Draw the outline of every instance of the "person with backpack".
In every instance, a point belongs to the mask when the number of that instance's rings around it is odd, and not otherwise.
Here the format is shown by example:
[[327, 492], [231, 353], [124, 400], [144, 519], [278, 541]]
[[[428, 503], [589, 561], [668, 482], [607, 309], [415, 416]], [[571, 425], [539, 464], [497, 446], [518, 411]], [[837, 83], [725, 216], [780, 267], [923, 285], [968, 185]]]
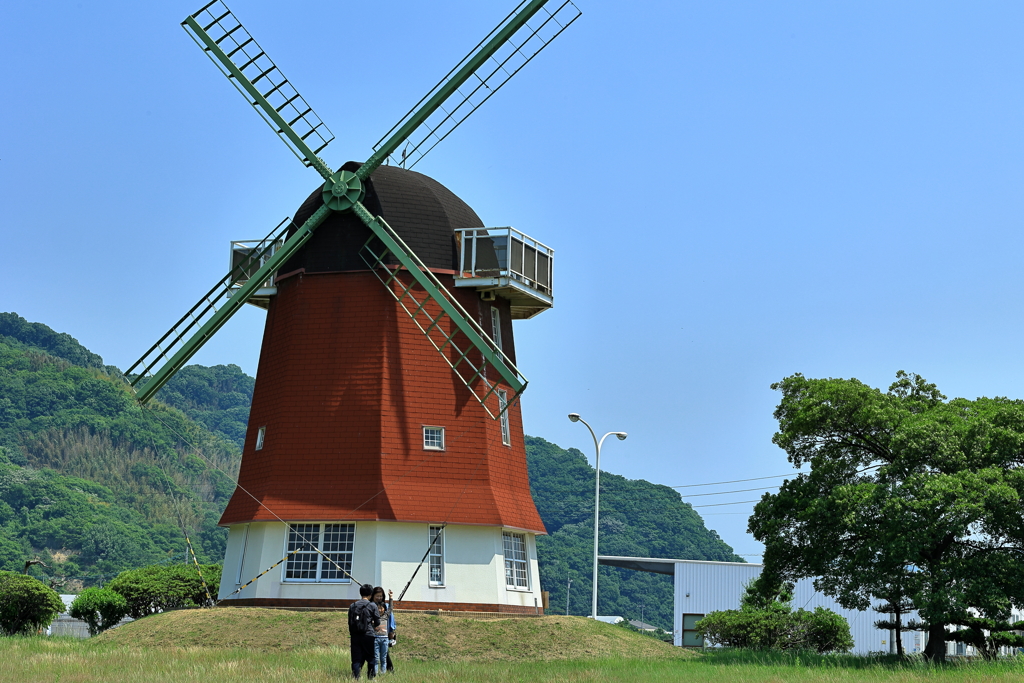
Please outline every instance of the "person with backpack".
[[367, 678], [375, 678], [375, 630], [380, 624], [378, 604], [370, 600], [374, 587], [370, 584], [364, 584], [359, 587], [360, 599], [350, 606], [348, 613], [353, 678], [359, 679], [363, 665], [367, 664]]

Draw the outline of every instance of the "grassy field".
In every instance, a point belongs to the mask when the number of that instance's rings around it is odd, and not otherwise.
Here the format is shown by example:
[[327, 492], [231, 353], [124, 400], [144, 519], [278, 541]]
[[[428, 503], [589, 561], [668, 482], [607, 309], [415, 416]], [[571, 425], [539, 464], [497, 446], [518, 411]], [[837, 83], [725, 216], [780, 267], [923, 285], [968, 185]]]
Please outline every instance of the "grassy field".
[[[403, 614], [402, 640], [394, 652], [399, 679], [406, 681], [693, 681], [713, 683], [844, 682], [911, 682], [922, 681], [1019, 682], [1024, 680], [1024, 660], [931, 667], [917, 661], [899, 663], [884, 659], [759, 654], [733, 651], [686, 652], [616, 627], [580, 618], [555, 617], [483, 620]], [[34, 682], [185, 683], [259, 682], [316, 683], [345, 679], [350, 675], [347, 639], [340, 628], [345, 616], [331, 613], [305, 613], [234, 609], [180, 612], [154, 616], [87, 641], [61, 638], [0, 638], [0, 681]]]

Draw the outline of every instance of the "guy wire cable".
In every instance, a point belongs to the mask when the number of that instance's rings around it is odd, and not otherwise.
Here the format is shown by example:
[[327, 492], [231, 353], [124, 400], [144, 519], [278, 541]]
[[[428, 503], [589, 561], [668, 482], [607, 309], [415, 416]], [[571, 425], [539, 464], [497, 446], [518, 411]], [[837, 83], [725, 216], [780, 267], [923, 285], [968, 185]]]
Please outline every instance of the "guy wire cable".
[[207, 597], [208, 606], [213, 606], [215, 602], [210, 594], [208, 585], [204, 578], [199, 564], [190, 541], [183, 519], [180, 514], [180, 511], [175, 511], [178, 512], [179, 523], [184, 534], [188, 549], [191, 556]]

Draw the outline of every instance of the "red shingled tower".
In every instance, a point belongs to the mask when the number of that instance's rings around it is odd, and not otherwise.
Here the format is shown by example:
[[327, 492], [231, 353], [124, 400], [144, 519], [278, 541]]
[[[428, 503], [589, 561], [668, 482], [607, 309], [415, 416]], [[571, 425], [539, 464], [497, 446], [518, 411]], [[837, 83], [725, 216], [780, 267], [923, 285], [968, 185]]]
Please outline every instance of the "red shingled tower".
[[[507, 409], [507, 426], [487, 414], [358, 254], [358, 248], [371, 236], [367, 227], [349, 214], [335, 214], [324, 223], [302, 250], [279, 270], [275, 296], [271, 296], [241, 469], [237, 489], [221, 519], [222, 526], [281, 518], [287, 521], [380, 520], [498, 526], [545, 533], [530, 494], [519, 402]], [[474, 211], [435, 180], [411, 171], [383, 165], [372, 175], [365, 202], [371, 211], [382, 216], [487, 331], [498, 320], [502, 350], [515, 362], [511, 299], [481, 293], [481, 288], [454, 286], [460, 268], [461, 229], [483, 227]], [[424, 428], [443, 427], [443, 450], [424, 449]], [[300, 225], [321, 200], [319, 188], [300, 209], [294, 222]]]

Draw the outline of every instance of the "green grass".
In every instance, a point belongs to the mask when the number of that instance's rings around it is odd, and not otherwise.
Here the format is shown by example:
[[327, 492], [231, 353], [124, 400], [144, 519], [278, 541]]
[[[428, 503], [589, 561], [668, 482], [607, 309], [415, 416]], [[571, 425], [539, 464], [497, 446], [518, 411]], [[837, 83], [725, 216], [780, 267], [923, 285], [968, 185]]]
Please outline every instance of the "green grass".
[[[933, 667], [918, 661], [898, 663], [891, 660], [841, 656], [772, 655], [744, 652], [711, 652], [690, 657], [665, 658], [633, 658], [622, 656], [601, 659], [535, 661], [526, 656], [516, 661], [405, 661], [396, 649], [397, 680], [412, 682], [479, 681], [483, 682], [584, 681], [740, 683], [823, 682], [835, 683], [939, 681], [1018, 682], [1024, 679], [1024, 660], [961, 664]], [[240, 648], [161, 647], [135, 647], [101, 639], [81, 641], [64, 638], [0, 638], [0, 677], [2, 681], [62, 683], [134, 683], [163, 682], [172, 683], [297, 682], [308, 683], [335, 682], [349, 677], [348, 650], [338, 647], [316, 647], [266, 652]]]

